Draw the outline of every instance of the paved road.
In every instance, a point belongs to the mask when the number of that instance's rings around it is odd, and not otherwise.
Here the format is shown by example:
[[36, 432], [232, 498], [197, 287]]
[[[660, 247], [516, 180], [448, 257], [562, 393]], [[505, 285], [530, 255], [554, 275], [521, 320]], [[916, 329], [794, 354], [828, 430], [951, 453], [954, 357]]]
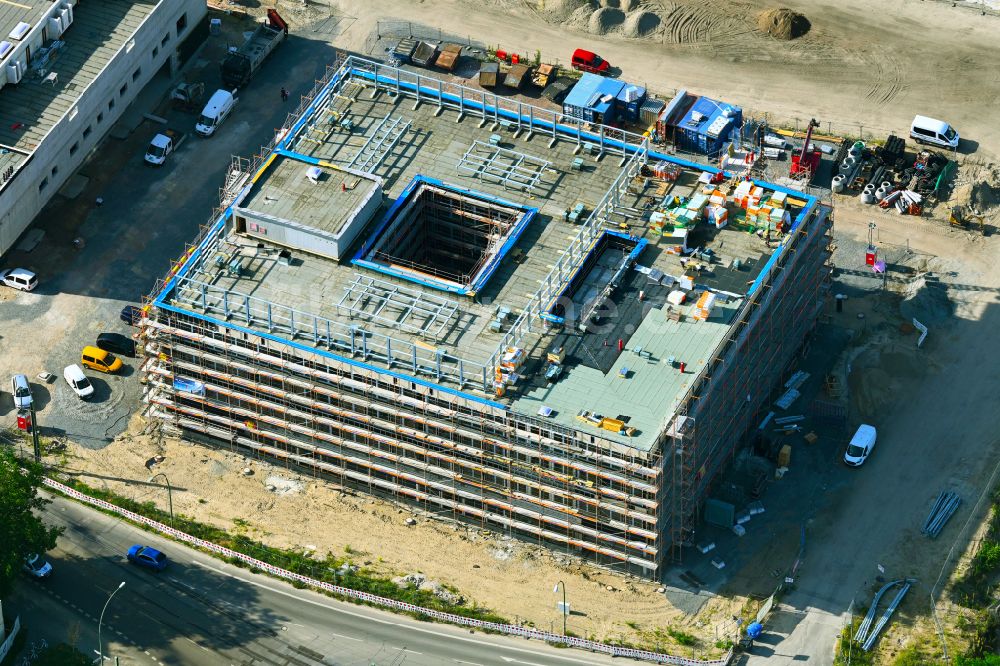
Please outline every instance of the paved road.
[[[51, 644], [78, 636], [78, 646], [89, 654], [97, 647], [97, 618], [109, 594], [124, 580], [126, 584], [110, 603], [101, 629], [106, 653], [119, 657], [122, 664], [159, 664], [315, 666], [319, 664], [368, 665], [418, 665], [465, 664], [486, 666], [612, 664], [611, 658], [578, 651], [556, 649], [541, 643], [491, 636], [447, 626], [415, 622], [407, 618], [336, 600], [234, 567], [63, 498], [54, 498], [45, 520], [67, 529], [50, 555], [55, 571], [48, 581], [25, 580], [8, 602], [7, 609], [18, 609], [33, 641], [43, 637]], [[172, 565], [160, 575], [131, 567], [122, 555], [133, 542], [151, 544], [169, 554]], [[640, 663], [616, 658], [613, 663]]]

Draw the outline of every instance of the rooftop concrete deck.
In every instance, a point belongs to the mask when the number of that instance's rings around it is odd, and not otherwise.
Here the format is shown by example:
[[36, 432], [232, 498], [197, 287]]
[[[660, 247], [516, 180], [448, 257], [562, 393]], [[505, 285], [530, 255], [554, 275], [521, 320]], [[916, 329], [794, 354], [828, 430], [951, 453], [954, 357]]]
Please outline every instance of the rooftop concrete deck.
[[[0, 144], [14, 149], [0, 156], [0, 172], [23, 161], [31, 154], [60, 119], [69, 111], [116, 53], [133, 36], [140, 25], [158, 4], [158, 0], [103, 0], [74, 6], [74, 22], [61, 38], [62, 46], [44, 55], [33, 53], [29, 70], [20, 83], [4, 86], [0, 91]], [[14, 20], [15, 13], [28, 13], [21, 2], [15, 3], [0, 3], [0, 29], [5, 19]], [[51, 4], [50, 0], [40, 3], [33, 0], [34, 14], [38, 15]], [[55, 81], [44, 80], [51, 73], [58, 75]], [[2, 39], [11, 30], [12, 25], [3, 32]]]
[[[210, 263], [211, 251], [186, 269], [186, 279], [167, 302], [218, 318], [222, 301], [240, 312], [223, 317], [253, 329], [329, 350], [441, 384], [440, 360], [464, 367], [462, 390], [493, 399], [491, 361], [503, 337], [492, 324], [499, 308], [508, 308], [513, 318], [526, 307], [580, 227], [567, 219], [567, 212], [582, 203], [588, 215], [622, 171], [621, 155], [576, 153], [576, 141], [525, 132], [429, 104], [348, 81], [332, 92], [329, 105], [316, 110], [287, 151], [342, 167], [370, 160], [370, 172], [384, 179], [386, 199], [393, 200], [418, 174], [540, 210], [507, 260], [474, 299], [453, 296], [334, 261], [298, 253], [288, 262], [278, 261], [272, 249], [233, 232], [231, 224], [215, 242], [240, 253], [247, 262], [240, 276]], [[693, 299], [707, 290], [721, 292], [708, 320], [696, 321], [694, 300], [680, 306], [668, 306], [664, 298], [685, 269], [671, 239], [650, 228], [649, 212], [670, 194], [688, 198], [702, 190], [701, 171], [687, 167], [673, 183], [636, 177], [622, 197], [619, 211], [604, 221], [605, 227], [649, 242], [612, 299], [621, 308], [632, 308], [631, 319], [612, 334], [582, 332], [568, 319], [565, 329], [543, 333], [540, 323], [523, 343], [529, 357], [522, 378], [498, 398], [518, 412], [535, 415], [544, 406], [552, 409], [551, 420], [585, 432], [594, 426], [577, 418], [583, 410], [628, 422], [620, 434], [594, 429], [595, 433], [636, 449], [649, 450], [677, 403], [726, 334], [749, 286], [757, 277], [776, 247], [742, 227], [738, 218], [720, 230], [702, 221], [691, 227], [688, 247], [711, 251], [712, 260], [695, 260]], [[484, 143], [550, 162], [532, 188], [476, 177], [458, 167], [472, 146], [481, 151]], [[379, 310], [368, 302], [363, 313], [351, 305], [361, 274], [363, 280], [378, 282], [374, 302], [393, 290], [420, 309], [425, 323], [416, 326], [406, 306]], [[543, 379], [546, 352], [555, 340], [570, 348], [563, 374], [552, 384]], [[374, 160], [369, 146], [388, 123], [409, 124], [408, 132]], [[613, 270], [610, 259], [594, 266], [575, 302], [597, 292]], [[621, 338], [623, 351], [604, 365], [587, 361], [587, 345], [616, 345]], [[639, 293], [653, 268], [667, 277], [656, 281], [656, 296], [639, 304]], [[405, 345], [413, 349], [413, 367], [402, 357], [394, 356]], [[263, 193], [272, 174], [266, 169], [255, 189]], [[300, 322], [288, 336], [278, 320]], [[438, 375], [430, 363], [416, 358], [438, 355]], [[393, 347], [389, 356], [371, 352], [380, 344]]]

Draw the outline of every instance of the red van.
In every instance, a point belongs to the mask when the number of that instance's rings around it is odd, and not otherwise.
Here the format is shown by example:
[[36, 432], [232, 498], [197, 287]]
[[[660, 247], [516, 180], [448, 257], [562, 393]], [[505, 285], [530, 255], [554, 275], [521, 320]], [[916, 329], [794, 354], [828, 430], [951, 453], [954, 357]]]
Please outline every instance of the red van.
[[573, 54], [571, 64], [574, 69], [603, 75], [608, 73], [610, 68], [610, 64], [595, 53], [582, 49], [576, 49]]

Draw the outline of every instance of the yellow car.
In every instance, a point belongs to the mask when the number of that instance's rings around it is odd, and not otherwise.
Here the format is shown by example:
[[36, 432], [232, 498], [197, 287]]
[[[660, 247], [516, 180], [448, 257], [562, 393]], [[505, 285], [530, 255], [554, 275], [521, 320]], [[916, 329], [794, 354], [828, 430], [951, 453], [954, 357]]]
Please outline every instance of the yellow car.
[[122, 368], [123, 364], [121, 360], [110, 353], [104, 350], [94, 346], [87, 346], [83, 348], [81, 356], [81, 364], [85, 367], [94, 370], [111, 373], [116, 372]]

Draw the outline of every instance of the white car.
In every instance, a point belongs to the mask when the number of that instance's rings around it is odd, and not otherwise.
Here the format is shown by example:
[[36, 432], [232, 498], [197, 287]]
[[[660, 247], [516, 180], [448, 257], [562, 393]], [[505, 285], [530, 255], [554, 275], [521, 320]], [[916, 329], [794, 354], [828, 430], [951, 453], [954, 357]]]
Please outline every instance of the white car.
[[875, 444], [877, 436], [876, 428], [870, 425], [861, 424], [851, 440], [844, 455], [844, 460], [845, 464], [854, 467], [862, 465], [871, 453]]
[[74, 364], [65, 368], [63, 375], [65, 380], [73, 390], [80, 398], [85, 400], [94, 393], [94, 387], [78, 365]]
[[14, 269], [7, 269], [0, 271], [0, 283], [10, 287], [24, 291], [32, 291], [38, 284], [37, 276], [33, 272], [20, 268]]
[[22, 374], [17, 374], [12, 377], [11, 382], [11, 388], [15, 409], [30, 409], [33, 399], [29, 383], [26, 376]]

